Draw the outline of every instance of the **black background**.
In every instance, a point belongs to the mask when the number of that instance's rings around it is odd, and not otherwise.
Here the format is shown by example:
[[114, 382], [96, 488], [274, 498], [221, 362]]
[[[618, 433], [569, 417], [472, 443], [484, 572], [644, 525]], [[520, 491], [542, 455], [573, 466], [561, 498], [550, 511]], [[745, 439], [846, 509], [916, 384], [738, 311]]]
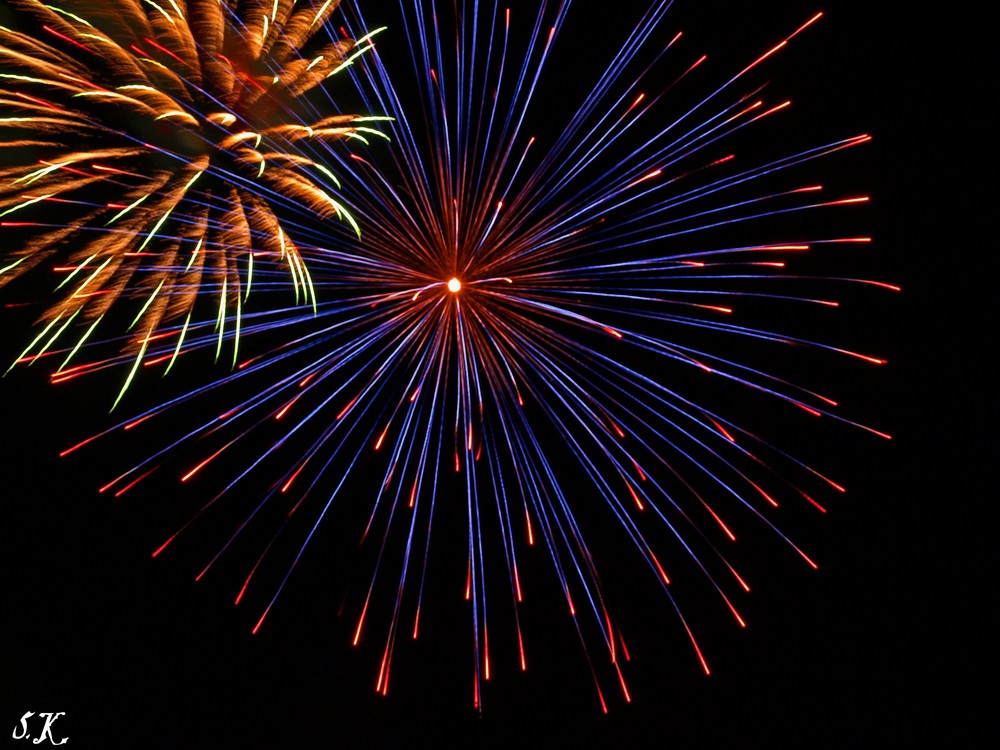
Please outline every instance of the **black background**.
[[[149, 558], [166, 531], [152, 496], [114, 502], [94, 491], [107, 477], [101, 447], [81, 459], [59, 461], [57, 453], [101, 424], [113, 394], [112, 384], [52, 389], [40, 371], [16, 369], [0, 385], [3, 588], [0, 746], [20, 746], [10, 735], [24, 711], [66, 711], [55, 731], [74, 747], [336, 747], [594, 745], [604, 742], [643, 747], [904, 747], [922, 737], [933, 745], [963, 747], [997, 729], [986, 690], [975, 686], [977, 675], [989, 670], [988, 611], [995, 595], [983, 572], [992, 565], [984, 511], [996, 498], [996, 480], [987, 476], [998, 455], [990, 429], [996, 409], [987, 387], [997, 324], [988, 307], [995, 254], [979, 229], [985, 226], [993, 151], [976, 149], [987, 127], [984, 48], [974, 38], [983, 19], [917, 17], [848, 0], [826, 4], [826, 17], [795, 58], [771, 73], [826, 133], [875, 135], [859, 182], [873, 195], [871, 276], [901, 283], [904, 293], [845, 314], [859, 340], [873, 343], [891, 364], [844, 386], [842, 392], [872, 424], [895, 435], [889, 444], [835, 433], [827, 447], [850, 495], [804, 531], [823, 563], [816, 573], [782, 560], [760, 559], [746, 632], [706, 617], [699, 622], [714, 674], [702, 676], [673, 622], [661, 617], [633, 622], [632, 704], [613, 699], [609, 716], [601, 715], [581, 656], [562, 613], [532, 612], [537, 647], [527, 674], [498, 665], [481, 715], [472, 710], [464, 635], [464, 615], [436, 623], [421, 646], [400, 655], [388, 698], [373, 693], [380, 647], [351, 649], [335, 603], [325, 601], [323, 566], [303, 569], [260, 635], [249, 635], [252, 618], [231, 608], [228, 588], [191, 581], [204, 557]], [[678, 4], [676, 27], [693, 29], [707, 50], [734, 66], [815, 10], [807, 3], [781, 1], [730, 14], [727, 2]], [[612, 43], [616, 12], [634, 3], [575, 8], [583, 24], [603, 29]], [[26, 341], [23, 320], [5, 311], [3, 350], [8, 361]], [[606, 41], [601, 34], [563, 39], [560, 56], [588, 55]]]

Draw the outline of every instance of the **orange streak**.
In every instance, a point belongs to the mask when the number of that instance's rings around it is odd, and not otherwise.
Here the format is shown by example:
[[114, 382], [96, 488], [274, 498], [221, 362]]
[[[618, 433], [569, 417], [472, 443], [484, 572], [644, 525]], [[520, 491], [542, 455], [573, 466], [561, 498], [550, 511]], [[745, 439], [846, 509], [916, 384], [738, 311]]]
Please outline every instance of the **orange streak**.
[[639, 498], [637, 494], [634, 490], [630, 484], [626, 483], [630, 493], [639, 511], [643, 511], [644, 507]]
[[668, 576], [657, 558], [654, 553], [650, 552], [650, 556], [655, 566], [659, 572], [665, 584], [670, 585], [670, 580]]
[[275, 419], [280, 420], [297, 401], [301, 396], [297, 396], [290, 401], [276, 414]]
[[185, 483], [211, 461], [223, 452], [227, 446], [225, 446], [204, 460], [192, 469], [186, 474], [182, 476], [181, 481]]
[[736, 444], [736, 441], [730, 433], [724, 429], [725, 428], [713, 419], [709, 418], [712, 423], [716, 428], [726, 439], [732, 443]]
[[344, 416], [345, 416], [355, 403], [359, 397], [355, 397], [355, 398], [351, 400], [343, 410], [338, 414], [336, 418], [338, 421]]
[[282, 487], [280, 491], [285, 494], [289, 488], [305, 467], [306, 463], [303, 463], [294, 473]]
[[369, 601], [367, 597], [357, 626], [355, 634], [351, 645], [357, 647], [359, 641], [362, 628], [366, 614]]

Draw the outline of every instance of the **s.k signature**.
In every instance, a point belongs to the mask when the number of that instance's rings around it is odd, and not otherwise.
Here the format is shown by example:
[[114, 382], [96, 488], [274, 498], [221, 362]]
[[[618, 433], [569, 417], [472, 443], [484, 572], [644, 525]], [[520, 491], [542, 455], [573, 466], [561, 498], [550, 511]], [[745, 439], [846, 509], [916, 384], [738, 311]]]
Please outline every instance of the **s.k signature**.
[[[54, 722], [61, 716], [65, 715], [65, 712], [43, 712], [36, 715], [45, 721], [40, 734], [32, 740], [32, 744], [37, 745], [47, 739], [52, 745], [63, 745], [70, 739], [66, 736], [57, 741], [53, 736], [52, 731]], [[31, 739], [31, 733], [29, 726], [29, 720], [37, 714], [31, 711], [27, 711], [22, 716], [19, 723], [15, 728], [12, 734], [13, 739]], [[31, 723], [35, 725], [37, 721]]]

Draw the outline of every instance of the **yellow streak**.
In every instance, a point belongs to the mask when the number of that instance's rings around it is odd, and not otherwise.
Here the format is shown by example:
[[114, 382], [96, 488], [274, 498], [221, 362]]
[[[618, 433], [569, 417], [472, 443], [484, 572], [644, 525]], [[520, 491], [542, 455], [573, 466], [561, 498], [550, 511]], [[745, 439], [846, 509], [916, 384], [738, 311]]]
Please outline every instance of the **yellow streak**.
[[137, 59], [144, 62], [154, 65], [166, 71], [172, 72], [170, 68], [156, 60], [150, 58], [144, 57], [138, 57]]
[[147, 3], [153, 7], [161, 13], [171, 24], [176, 25], [174, 19], [160, 6], [151, 0], [143, 0]]
[[342, 216], [352, 227], [355, 231], [356, 235], [360, 239], [361, 235], [360, 228], [349, 212], [340, 204], [323, 191], [321, 190], [320, 192], [334, 208], [338, 215]]
[[188, 313], [179, 338], [177, 345], [169, 363], [164, 373], [164, 375], [169, 373], [180, 352], [184, 340], [186, 335], [193, 311], [193, 310]]
[[342, 187], [340, 182], [331, 170], [328, 169], [325, 165], [318, 163], [313, 163], [312, 166], [321, 171], [332, 180], [338, 189]]
[[82, 306], [75, 311], [49, 340], [34, 356], [33, 361], [44, 354], [55, 342], [75, 318], [82, 310]]
[[16, 184], [25, 180], [29, 181], [25, 184], [30, 184], [40, 178], [66, 165], [73, 163], [73, 161], [71, 160], [47, 166], [41, 169], [23, 176], [12, 183]]
[[23, 262], [27, 259], [27, 257], [23, 257], [5, 267], [0, 270], [0, 275], [7, 272], [7, 271], [11, 270]]
[[73, 95], [74, 98], [81, 97], [110, 97], [126, 99], [130, 99], [132, 98], [114, 91], [84, 91]]
[[78, 297], [81, 292], [103, 271], [114, 258], [112, 255], [103, 262], [76, 290], [73, 295], [74, 297]]
[[220, 126], [227, 127], [236, 121], [236, 116], [230, 113], [223, 113], [211, 113], [206, 119], [211, 122], [219, 124]]
[[215, 358], [216, 363], [220, 354], [223, 340], [225, 320], [225, 309], [227, 286], [228, 278], [224, 276], [222, 285], [219, 314], [217, 319], [216, 326], [219, 333]]
[[75, 20], [89, 27], [93, 28], [93, 25], [84, 19], [60, 8], [55, 6], [42, 4], [43, 6], [55, 12]]
[[104, 315], [102, 313], [91, 325], [86, 332], [56, 371], [57, 374], [66, 367], [95, 329], [99, 322], [103, 319]]
[[370, 39], [388, 28], [387, 26], [383, 26], [376, 29], [363, 36], [356, 40], [355, 45], [356, 47], [366, 42]]
[[203, 238], [199, 238], [197, 245], [190, 258], [188, 264], [185, 269], [185, 272], [189, 271], [202, 247], [203, 242]]
[[295, 300], [296, 304], [299, 304], [299, 287], [301, 283], [298, 276], [298, 269], [296, 261], [296, 254], [292, 252], [285, 253], [284, 248], [283, 249], [283, 257], [287, 257], [288, 264], [293, 281], [293, 287], [295, 294]]
[[89, 262], [95, 258], [97, 254], [96, 253], [91, 255], [74, 269], [56, 288], [57, 292], [60, 289], [75, 277]]
[[23, 203], [14, 206], [6, 211], [0, 213], [0, 217], [5, 216], [15, 211], [51, 197], [55, 193], [51, 193], [40, 197], [31, 199]]
[[126, 208], [122, 210], [104, 225], [109, 226], [115, 222], [124, 215], [147, 199], [152, 193], [146, 193]]
[[178, 6], [175, 0], [169, 0], [171, 4], [181, 19], [184, 20], [184, 15], [182, 11]]
[[361, 49], [351, 55], [341, 64], [326, 76], [328, 78], [334, 75], [353, 64], [353, 61], [368, 51], [374, 48], [374, 44], [369, 44], [368, 46]]
[[247, 275], [246, 292], [244, 296], [244, 301], [249, 298], [252, 283], [253, 271], [253, 253], [251, 250], [248, 254], [248, 266]]
[[310, 25], [311, 26], [315, 25], [317, 21], [321, 18], [323, 14], [329, 6], [333, 0], [327, 0], [325, 4], [319, 10]]
[[241, 331], [241, 301], [239, 296], [237, 294], [236, 303], [237, 308], [236, 313], [235, 328], [233, 354], [233, 360], [232, 364], [235, 368], [238, 358], [239, 340]]
[[301, 268], [302, 273], [305, 278], [305, 285], [308, 293], [307, 298], [311, 296], [314, 315], [318, 313], [318, 304], [313, 281], [309, 272], [307, 264], [300, 258]]
[[358, 132], [364, 132], [372, 134], [383, 138], [387, 140], [387, 141], [391, 141], [390, 137], [386, 134], [378, 130], [373, 128], [363, 127], [357, 127], [355, 130]]
[[5, 375], [9, 373], [27, 354], [48, 332], [60, 319], [62, 317], [62, 313], [60, 313], [48, 324], [13, 362], [5, 372]]
[[127, 330], [131, 330], [142, 317], [162, 289], [166, 279], [160, 281], [160, 283], [157, 288], [149, 298], [133, 321], [129, 326]]
[[178, 116], [188, 118], [197, 124], [197, 120], [188, 113], [182, 110], [171, 110], [156, 117], [155, 120], [158, 121], [166, 118]]
[[[173, 208], [170, 208], [160, 219], [139, 247], [138, 250], [142, 251], [170, 215], [172, 212]], [[181, 191], [183, 195], [203, 173], [203, 171], [199, 171], [190, 180]]]
[[153, 329], [151, 326], [143, 342], [142, 346], [130, 373], [110, 410], [113, 412], [130, 385], [135, 375], [147, 348]]
[[33, 83], [47, 84], [51, 85], [60, 86], [64, 88], [72, 88], [63, 83], [48, 79], [43, 79], [20, 75], [16, 74], [0, 73], [0, 78], [4, 78], [8, 79], [17, 80]]

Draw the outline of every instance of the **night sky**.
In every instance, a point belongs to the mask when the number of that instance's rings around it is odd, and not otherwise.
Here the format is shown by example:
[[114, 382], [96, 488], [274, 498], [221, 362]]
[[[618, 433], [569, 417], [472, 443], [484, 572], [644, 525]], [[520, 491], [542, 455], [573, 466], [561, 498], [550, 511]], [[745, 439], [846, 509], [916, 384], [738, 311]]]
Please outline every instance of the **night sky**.
[[[420, 640], [399, 647], [388, 697], [373, 692], [383, 643], [376, 637], [352, 649], [354, 614], [337, 616], [347, 588], [366, 585], [368, 573], [350, 554], [314, 544], [260, 633], [250, 634], [266, 598], [245, 609], [230, 605], [249, 557], [196, 584], [193, 579], [217, 546], [196, 532], [181, 548], [154, 560], [150, 554], [200, 502], [164, 483], [114, 501], [96, 489], [144, 454], [135, 442], [113, 439], [61, 460], [58, 452], [112, 423], [106, 413], [119, 388], [118, 374], [51, 387], [42, 368], [17, 368], [0, 381], [3, 616], [0, 620], [0, 747], [27, 747], [10, 736], [23, 712], [65, 711], [52, 730], [71, 747], [426, 747], [595, 746], [605, 741], [628, 747], [907, 747], [919, 737], [929, 746], [965, 747], [998, 726], [986, 694], [972, 688], [989, 650], [980, 644], [995, 586], [981, 583], [992, 556], [984, 534], [983, 507], [996, 500], [996, 480], [985, 476], [998, 451], [990, 430], [997, 408], [985, 395], [997, 322], [984, 303], [994, 295], [995, 255], [976, 230], [989, 211], [989, 193], [960, 174], [969, 167], [990, 177], [987, 152], [968, 154], [987, 128], [985, 93], [973, 80], [986, 69], [973, 38], [983, 19], [916, 19], [846, 0], [819, 5], [828, 15], [796, 52], [767, 75], [792, 98], [816, 140], [868, 131], [875, 137], [863, 156], [814, 165], [873, 197], [864, 219], [875, 242], [847, 261], [854, 273], [900, 284], [905, 292], [850, 296], [820, 335], [884, 357], [888, 366], [817, 373], [859, 420], [893, 434], [892, 442], [818, 422], [803, 435], [788, 433], [850, 492], [829, 500], [829, 514], [792, 514], [789, 530], [821, 564], [814, 572], [763, 534], [749, 535], [738, 557], [753, 576], [754, 592], [740, 604], [750, 627], [741, 631], [710, 595], [693, 591], [685, 606], [713, 671], [705, 677], [665, 599], [611, 555], [607, 570], [630, 649], [630, 705], [606, 682], [610, 714], [602, 716], [589, 671], [561, 599], [544, 595], [553, 580], [540, 549], [524, 563], [537, 577], [539, 594], [523, 611], [531, 668], [521, 674], [509, 643], [497, 643], [494, 676], [485, 689], [482, 715], [472, 710], [469, 611], [459, 595], [465, 564], [451, 565], [446, 535], [428, 594], [432, 601]], [[696, 33], [702, 48], [733, 68], [813, 13], [815, 5], [787, 0], [767, 4], [768, 11], [715, 15], [731, 3], [686, 1], [666, 26]], [[614, 47], [625, 22], [602, 14], [638, 5], [631, 1], [584, 8], [557, 50], [559, 74], [575, 75], [568, 63]], [[132, 409], [153, 404], [220, 371], [210, 367], [137, 384]], [[4, 308], [0, 349], [6, 364], [30, 341], [31, 308]], [[568, 107], [553, 99], [553, 114]]]

